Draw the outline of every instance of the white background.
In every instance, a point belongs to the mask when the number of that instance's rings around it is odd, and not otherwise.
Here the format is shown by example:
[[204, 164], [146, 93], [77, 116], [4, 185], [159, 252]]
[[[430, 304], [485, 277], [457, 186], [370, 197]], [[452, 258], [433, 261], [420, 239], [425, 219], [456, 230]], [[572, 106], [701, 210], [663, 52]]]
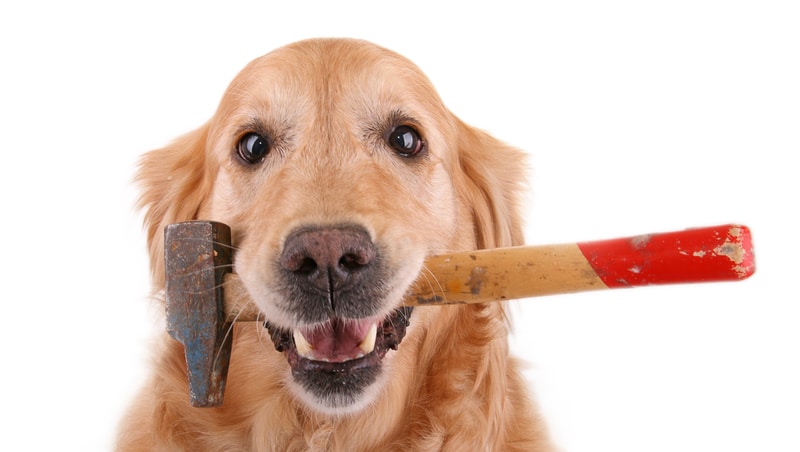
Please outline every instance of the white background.
[[159, 312], [148, 303], [148, 271], [132, 179], [138, 156], [202, 124], [213, 112], [226, 85], [248, 61], [285, 43], [308, 37], [345, 36], [368, 39], [407, 55], [429, 75], [448, 106], [464, 120], [530, 152], [532, 168], [527, 237], [530, 244], [572, 242], [735, 222], [752, 227], [759, 271], [751, 280], [738, 283], [636, 289], [539, 298], [516, 303], [514, 349], [531, 364], [527, 374], [557, 442], [567, 451], [799, 451], [800, 447], [800, 299], [797, 292], [797, 154], [800, 149], [800, 16], [792, 1], [657, 1], [603, 1], [449, 3], [419, 2], [225, 2], [209, 8], [201, 2], [143, 2], [116, 7], [110, 2], [5, 2], [0, 8], [0, 165], [2, 343], [0, 450], [110, 450], [118, 419], [146, 375], [148, 340], [161, 328]]

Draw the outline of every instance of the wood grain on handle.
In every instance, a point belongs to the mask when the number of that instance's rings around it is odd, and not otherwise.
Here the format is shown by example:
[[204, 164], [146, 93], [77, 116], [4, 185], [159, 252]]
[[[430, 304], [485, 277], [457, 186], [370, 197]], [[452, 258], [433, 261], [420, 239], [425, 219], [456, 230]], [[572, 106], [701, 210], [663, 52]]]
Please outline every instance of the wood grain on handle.
[[[513, 247], [472, 251], [429, 257], [419, 277], [404, 300], [404, 304], [414, 306], [488, 302], [576, 292], [651, 285], [740, 280], [751, 276], [755, 270], [751, 233], [745, 225], [724, 225], [665, 233], [650, 234], [609, 240], [555, 245]], [[245, 321], [258, 319], [258, 311], [251, 302], [237, 275], [228, 273], [224, 280], [225, 303], [228, 320]]]

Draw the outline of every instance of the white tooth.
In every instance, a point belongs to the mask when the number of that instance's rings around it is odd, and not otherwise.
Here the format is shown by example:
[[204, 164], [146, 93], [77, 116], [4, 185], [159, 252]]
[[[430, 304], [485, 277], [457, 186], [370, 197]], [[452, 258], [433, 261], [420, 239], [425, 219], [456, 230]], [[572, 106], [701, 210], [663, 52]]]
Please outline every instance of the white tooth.
[[372, 324], [366, 335], [359, 345], [359, 347], [365, 354], [369, 354], [374, 350], [377, 332], [377, 324]]
[[310, 355], [313, 348], [312, 346], [306, 339], [298, 329], [293, 330], [293, 336], [296, 348], [299, 355], [305, 357]]

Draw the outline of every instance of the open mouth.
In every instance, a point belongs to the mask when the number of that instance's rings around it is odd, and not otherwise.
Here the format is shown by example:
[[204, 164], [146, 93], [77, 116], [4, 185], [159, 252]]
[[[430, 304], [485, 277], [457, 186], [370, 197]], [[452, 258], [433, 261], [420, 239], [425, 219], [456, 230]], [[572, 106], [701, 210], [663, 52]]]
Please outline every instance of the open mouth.
[[277, 350], [286, 354], [289, 363], [293, 370], [317, 370], [335, 372], [340, 372], [376, 364], [381, 360], [388, 350], [396, 350], [405, 335], [412, 309], [411, 307], [400, 307], [383, 320], [369, 319], [348, 319], [332, 318], [326, 322], [305, 327], [297, 328], [292, 331], [276, 328], [267, 321], [265, 325]]
[[325, 322], [292, 330], [280, 329], [265, 321], [276, 350], [285, 354], [295, 381], [324, 406], [331, 408], [341, 408], [353, 405], [366, 388], [375, 382], [380, 373], [381, 361], [389, 350], [397, 350], [406, 333], [412, 308], [402, 306], [383, 319], [343, 319], [334, 317]]

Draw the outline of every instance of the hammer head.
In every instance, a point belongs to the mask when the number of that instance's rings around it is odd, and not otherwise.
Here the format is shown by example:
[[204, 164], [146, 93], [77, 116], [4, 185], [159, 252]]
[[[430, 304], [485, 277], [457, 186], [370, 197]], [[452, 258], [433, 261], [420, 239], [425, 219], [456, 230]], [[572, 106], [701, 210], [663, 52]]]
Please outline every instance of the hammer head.
[[223, 276], [232, 270], [230, 238], [230, 228], [225, 224], [207, 221], [193, 221], [166, 226], [165, 236], [167, 329], [170, 335], [184, 345], [188, 371], [189, 391], [192, 405], [198, 407], [214, 407], [222, 404], [232, 344], [232, 325], [226, 322], [223, 301]]

